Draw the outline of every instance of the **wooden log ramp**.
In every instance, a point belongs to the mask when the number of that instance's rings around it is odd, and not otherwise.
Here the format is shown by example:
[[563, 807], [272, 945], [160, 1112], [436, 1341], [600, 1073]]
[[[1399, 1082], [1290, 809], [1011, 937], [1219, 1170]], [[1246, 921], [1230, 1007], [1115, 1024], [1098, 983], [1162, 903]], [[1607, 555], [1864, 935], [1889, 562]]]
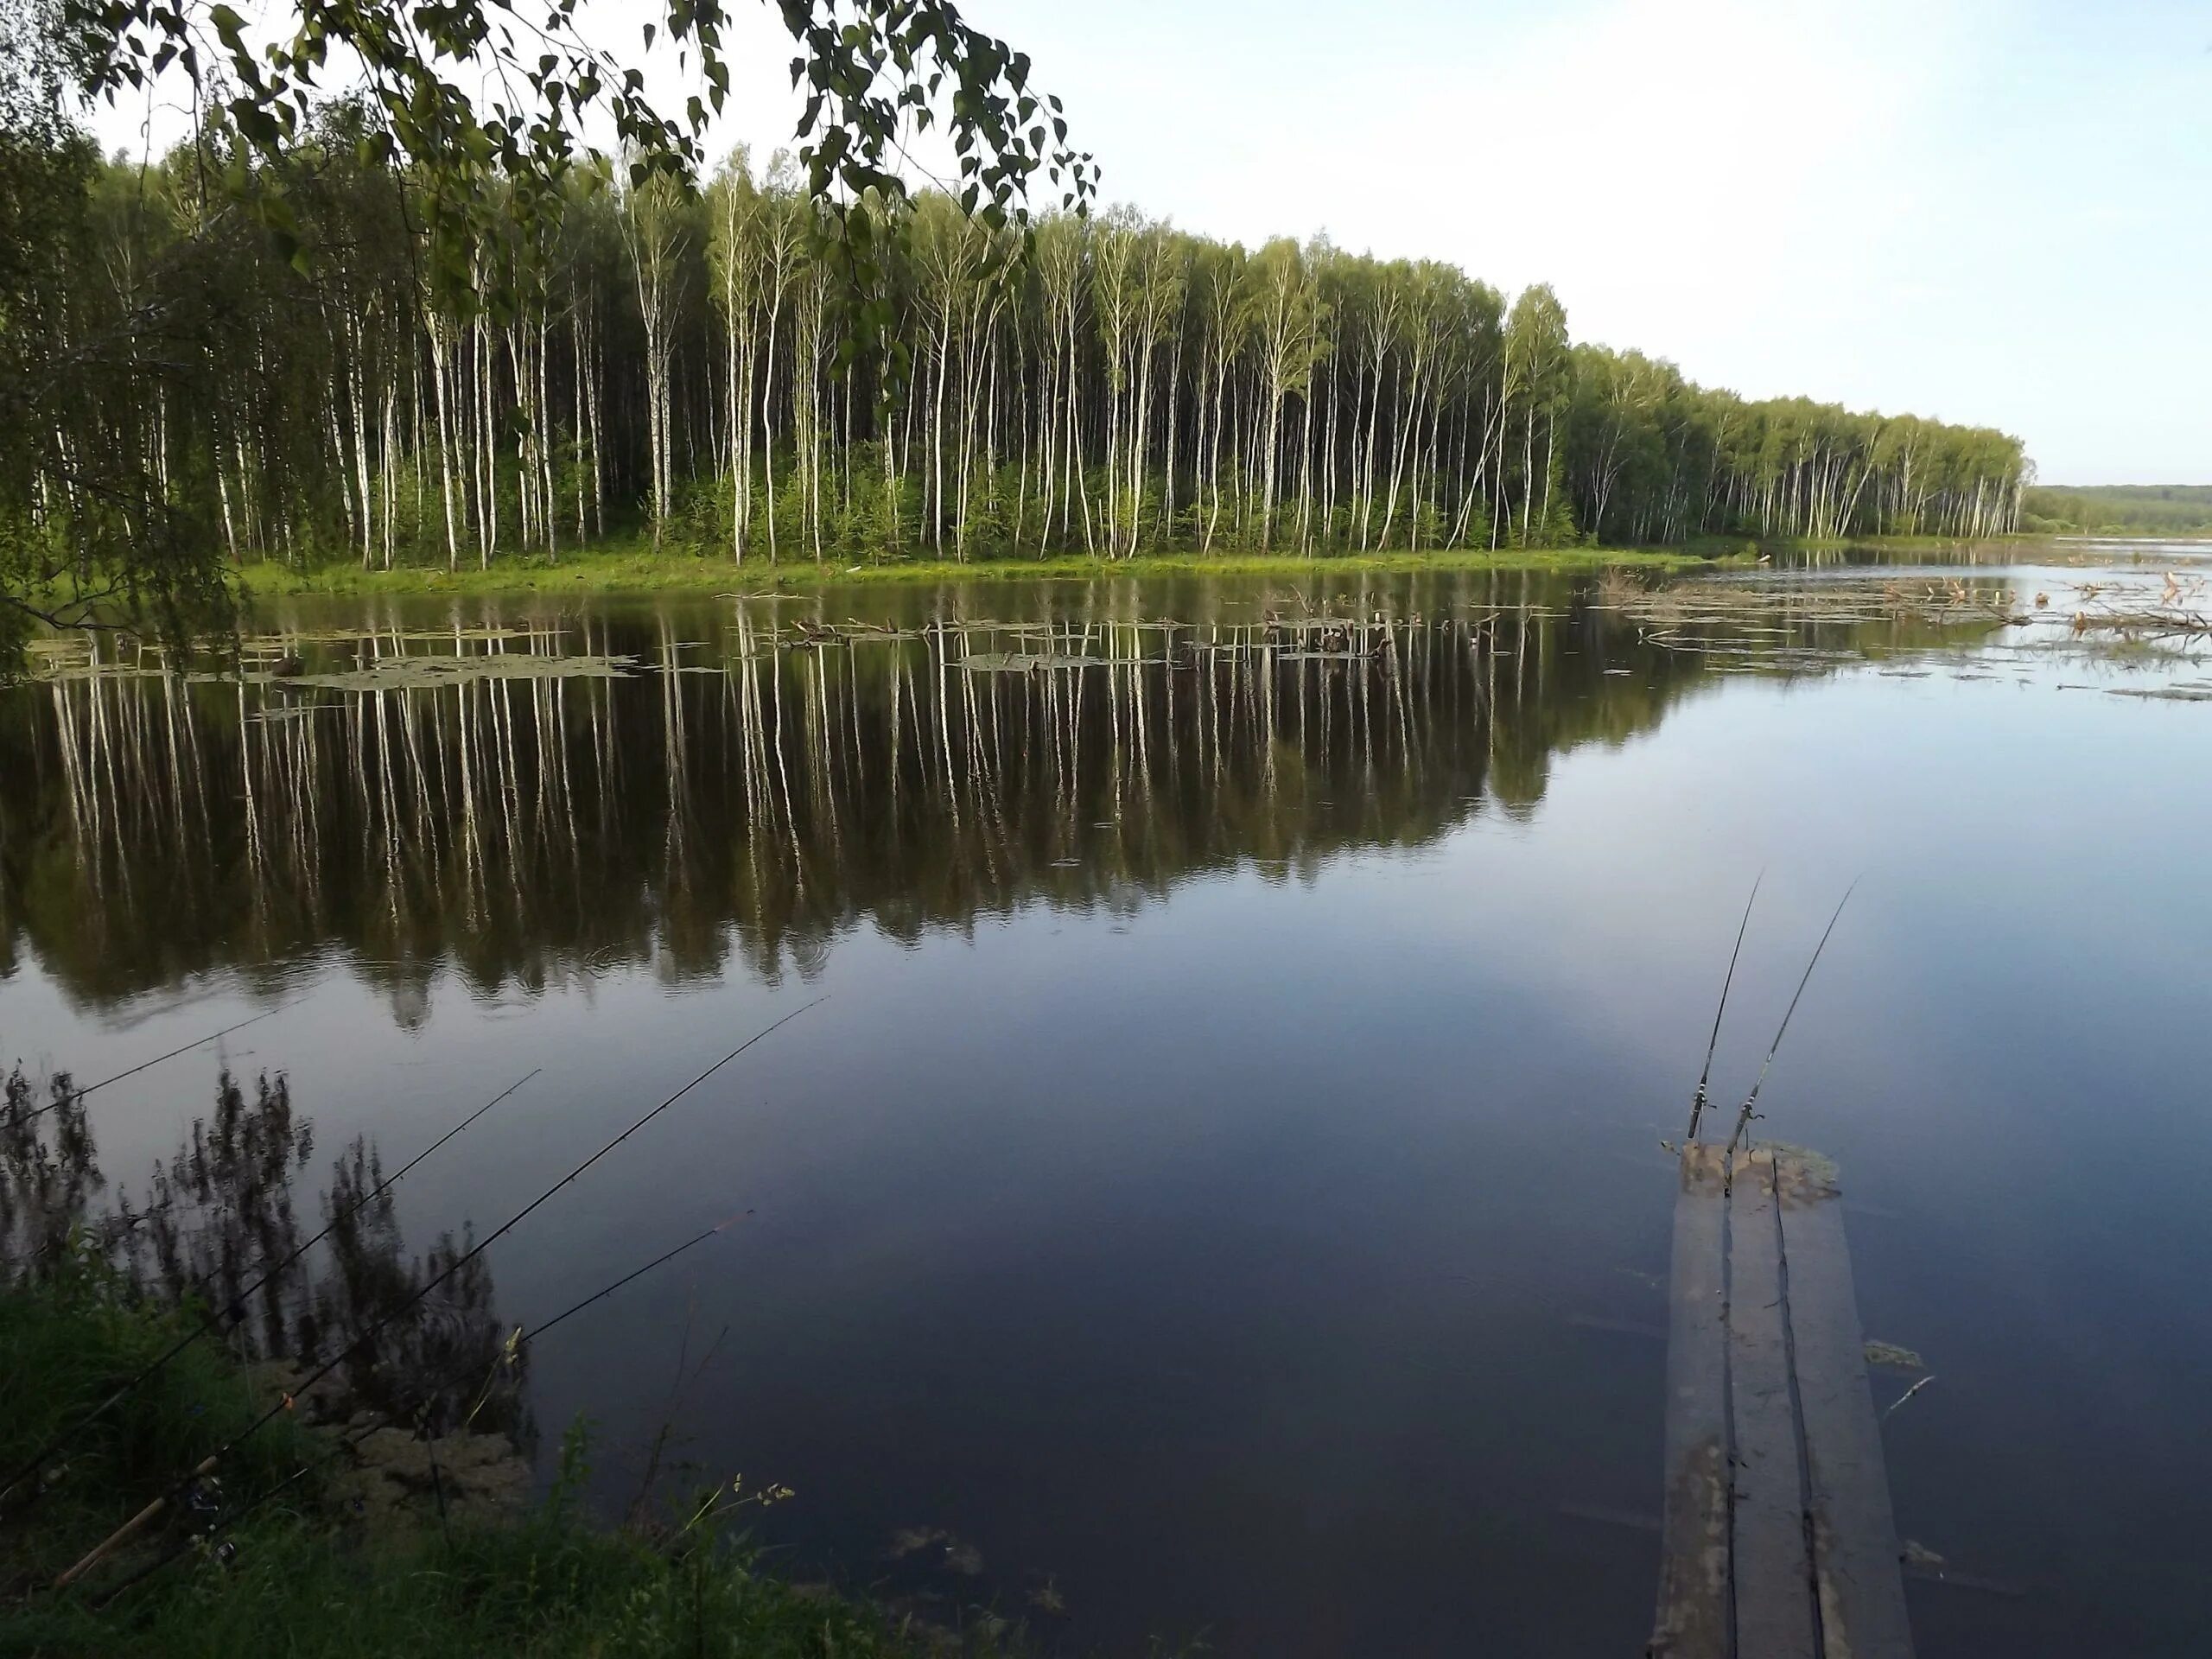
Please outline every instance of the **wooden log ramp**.
[[1667, 1384], [1661, 1585], [1649, 1659], [1910, 1659], [1913, 1651], [1895, 1529], [1837, 1193], [1828, 1170], [1796, 1153], [1691, 1143], [1682, 1150], [1674, 1228]]

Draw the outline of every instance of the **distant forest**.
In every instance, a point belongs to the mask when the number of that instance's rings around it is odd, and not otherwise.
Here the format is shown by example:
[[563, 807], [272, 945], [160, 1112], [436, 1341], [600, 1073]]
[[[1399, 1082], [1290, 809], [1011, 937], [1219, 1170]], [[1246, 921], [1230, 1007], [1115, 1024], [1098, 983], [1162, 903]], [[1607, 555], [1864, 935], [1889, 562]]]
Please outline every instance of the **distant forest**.
[[2179, 536], [2212, 536], [2212, 486], [2032, 486], [2024, 494], [2023, 527], [2076, 532], [2139, 532]]
[[839, 372], [832, 269], [817, 255], [804, 181], [781, 155], [760, 169], [740, 150], [698, 191], [667, 175], [573, 172], [556, 247], [479, 255], [482, 291], [523, 296], [519, 306], [454, 307], [425, 276], [424, 204], [406, 175], [366, 162], [361, 111], [334, 106], [291, 151], [284, 192], [302, 248], [295, 259], [209, 182], [238, 158], [189, 146], [151, 165], [104, 162], [77, 136], [49, 154], [34, 320], [70, 340], [108, 344], [79, 357], [64, 417], [22, 437], [43, 448], [27, 508], [34, 536], [102, 505], [77, 487], [86, 454], [137, 455], [234, 558], [454, 564], [552, 556], [620, 531], [735, 559], [963, 557], [1160, 550], [1317, 551], [1675, 543], [1698, 535], [1992, 534], [2016, 527], [2028, 467], [2019, 440], [1997, 431], [1701, 388], [1666, 361], [1570, 340], [1567, 314], [1547, 286], [1506, 296], [1450, 264], [1357, 255], [1318, 238], [1246, 247], [1186, 232], [1129, 208], [1040, 219], [1029, 247], [930, 193], [902, 208], [889, 297], [906, 370], [887, 382], [868, 361]]

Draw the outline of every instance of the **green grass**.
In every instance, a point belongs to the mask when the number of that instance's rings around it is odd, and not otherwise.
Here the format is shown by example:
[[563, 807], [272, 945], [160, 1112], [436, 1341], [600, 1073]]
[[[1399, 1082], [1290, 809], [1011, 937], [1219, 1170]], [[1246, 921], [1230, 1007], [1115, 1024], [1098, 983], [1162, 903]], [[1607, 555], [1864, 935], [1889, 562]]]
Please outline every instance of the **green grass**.
[[[1019, 1631], [980, 1630], [957, 1640], [861, 1602], [784, 1581], [715, 1522], [664, 1527], [656, 1535], [592, 1527], [569, 1497], [581, 1467], [569, 1456], [554, 1497], [507, 1526], [416, 1524], [370, 1537], [327, 1500], [315, 1478], [303, 1480], [220, 1535], [235, 1550], [222, 1561], [198, 1545], [133, 1585], [130, 1580], [184, 1535], [158, 1527], [64, 1592], [48, 1589], [55, 1574], [260, 1413], [265, 1404], [216, 1343], [199, 1344], [88, 1432], [35, 1505], [10, 1497], [0, 1523], [0, 1654], [32, 1656], [661, 1656], [698, 1654], [855, 1659], [1010, 1651]], [[103, 1268], [79, 1263], [33, 1288], [0, 1288], [0, 1375], [7, 1382], [0, 1422], [0, 1472], [10, 1471], [186, 1329], [178, 1317], [138, 1305]], [[281, 1417], [218, 1471], [226, 1506], [248, 1500], [321, 1455], [329, 1442]]]
[[[201, 1342], [187, 1350], [128, 1403], [94, 1420], [48, 1475], [50, 1485], [30, 1513], [38, 1524], [18, 1524], [20, 1494], [12, 1495], [0, 1514], [0, 1572], [10, 1584], [18, 1577], [50, 1578], [218, 1445], [247, 1426], [261, 1409], [218, 1345]], [[157, 1313], [138, 1303], [111, 1272], [95, 1264], [70, 1262], [34, 1289], [0, 1290], [0, 1375], [10, 1382], [0, 1418], [0, 1477], [3, 1478], [190, 1328], [180, 1314]], [[275, 1480], [296, 1467], [306, 1446], [296, 1427], [281, 1419], [242, 1447], [237, 1471], [242, 1480]]]
[[903, 559], [855, 565], [851, 560], [767, 562], [757, 557], [741, 566], [719, 555], [656, 549], [642, 539], [620, 539], [548, 561], [541, 556], [505, 557], [490, 568], [410, 565], [385, 571], [335, 563], [303, 570], [271, 562], [246, 564], [239, 574], [247, 593], [259, 595], [405, 594], [600, 593], [671, 590], [758, 593], [853, 583], [930, 583], [1135, 576], [1255, 575], [1299, 576], [1481, 570], [1582, 570], [1627, 565], [1672, 569], [1743, 553], [1741, 541], [1658, 550], [1567, 548], [1324, 556], [1175, 553], [1116, 559], [1082, 556], [962, 563]]

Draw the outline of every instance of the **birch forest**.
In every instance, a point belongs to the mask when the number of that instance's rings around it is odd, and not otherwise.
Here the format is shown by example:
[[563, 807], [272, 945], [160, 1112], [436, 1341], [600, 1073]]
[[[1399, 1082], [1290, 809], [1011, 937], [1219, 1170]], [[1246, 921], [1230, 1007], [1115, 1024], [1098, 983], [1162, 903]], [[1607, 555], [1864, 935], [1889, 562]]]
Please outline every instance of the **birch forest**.
[[73, 339], [137, 330], [41, 445], [18, 533], [46, 534], [79, 512], [88, 448], [135, 456], [232, 560], [459, 567], [561, 557], [618, 537], [740, 563], [1234, 552], [1329, 553], [1677, 543], [1699, 535], [1979, 537], [2014, 529], [2031, 471], [2018, 440], [1997, 431], [1699, 387], [1666, 361], [1573, 340], [1564, 307], [1543, 285], [1508, 296], [1449, 264], [1381, 258], [1287, 236], [1252, 249], [1180, 230], [1126, 206], [995, 232], [940, 194], [913, 197], [890, 267], [901, 370], [839, 366], [832, 289], [804, 177], [788, 158], [732, 154], [696, 190], [665, 175], [575, 174], [551, 251], [481, 252], [483, 286], [520, 302], [455, 306], [427, 280], [423, 209], [407, 178], [357, 161], [359, 114], [338, 107], [297, 150], [285, 188], [299, 225], [296, 257], [207, 182], [223, 159], [189, 147], [154, 165], [103, 162], [79, 143], [54, 176], [82, 194], [48, 240], [73, 261], [43, 321]]

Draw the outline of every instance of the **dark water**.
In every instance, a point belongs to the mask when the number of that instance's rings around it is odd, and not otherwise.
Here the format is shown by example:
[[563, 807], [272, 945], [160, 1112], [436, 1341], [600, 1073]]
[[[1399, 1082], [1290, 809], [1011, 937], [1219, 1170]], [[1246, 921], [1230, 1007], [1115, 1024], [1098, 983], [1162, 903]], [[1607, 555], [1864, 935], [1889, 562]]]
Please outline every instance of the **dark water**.
[[[0, 695], [0, 1055], [95, 1079], [272, 1006], [221, 1046], [238, 1077], [286, 1077], [296, 1215], [308, 1217], [355, 1136], [392, 1166], [533, 1066], [542, 1074], [404, 1182], [370, 1259], [397, 1273], [448, 1232], [483, 1235], [640, 1111], [773, 1018], [826, 998], [720, 1074], [484, 1257], [464, 1359], [733, 1212], [747, 1219], [538, 1344], [524, 1404], [549, 1434], [588, 1414], [607, 1508], [629, 1501], [664, 1422], [671, 1462], [797, 1489], [760, 1531], [794, 1566], [955, 1615], [990, 1604], [1070, 1651], [1203, 1635], [1228, 1655], [1633, 1654], [1649, 1627], [1657, 1499], [1669, 1161], [1743, 894], [1766, 871], [1717, 1075], [1740, 1098], [1835, 897], [1864, 877], [1766, 1086], [1767, 1131], [1838, 1160], [1867, 1332], [1922, 1351], [1936, 1378], [1885, 1426], [1900, 1530], [2018, 1598], [1916, 1583], [1911, 1605], [1923, 1655], [2195, 1654], [2210, 1649], [2212, 1215], [2203, 1033], [2212, 1010], [2212, 709], [2186, 640], [2107, 649], [2057, 623], [1993, 629], [1989, 613], [2158, 581], [2171, 554], [2057, 553], [2065, 568], [1770, 571], [1641, 594], [1538, 577], [1034, 585], [735, 601], [389, 604], [283, 613], [301, 679], [240, 686], [86, 669]], [[213, 1109], [219, 1059], [207, 1047], [95, 1094], [85, 1125], [112, 1204]]]

